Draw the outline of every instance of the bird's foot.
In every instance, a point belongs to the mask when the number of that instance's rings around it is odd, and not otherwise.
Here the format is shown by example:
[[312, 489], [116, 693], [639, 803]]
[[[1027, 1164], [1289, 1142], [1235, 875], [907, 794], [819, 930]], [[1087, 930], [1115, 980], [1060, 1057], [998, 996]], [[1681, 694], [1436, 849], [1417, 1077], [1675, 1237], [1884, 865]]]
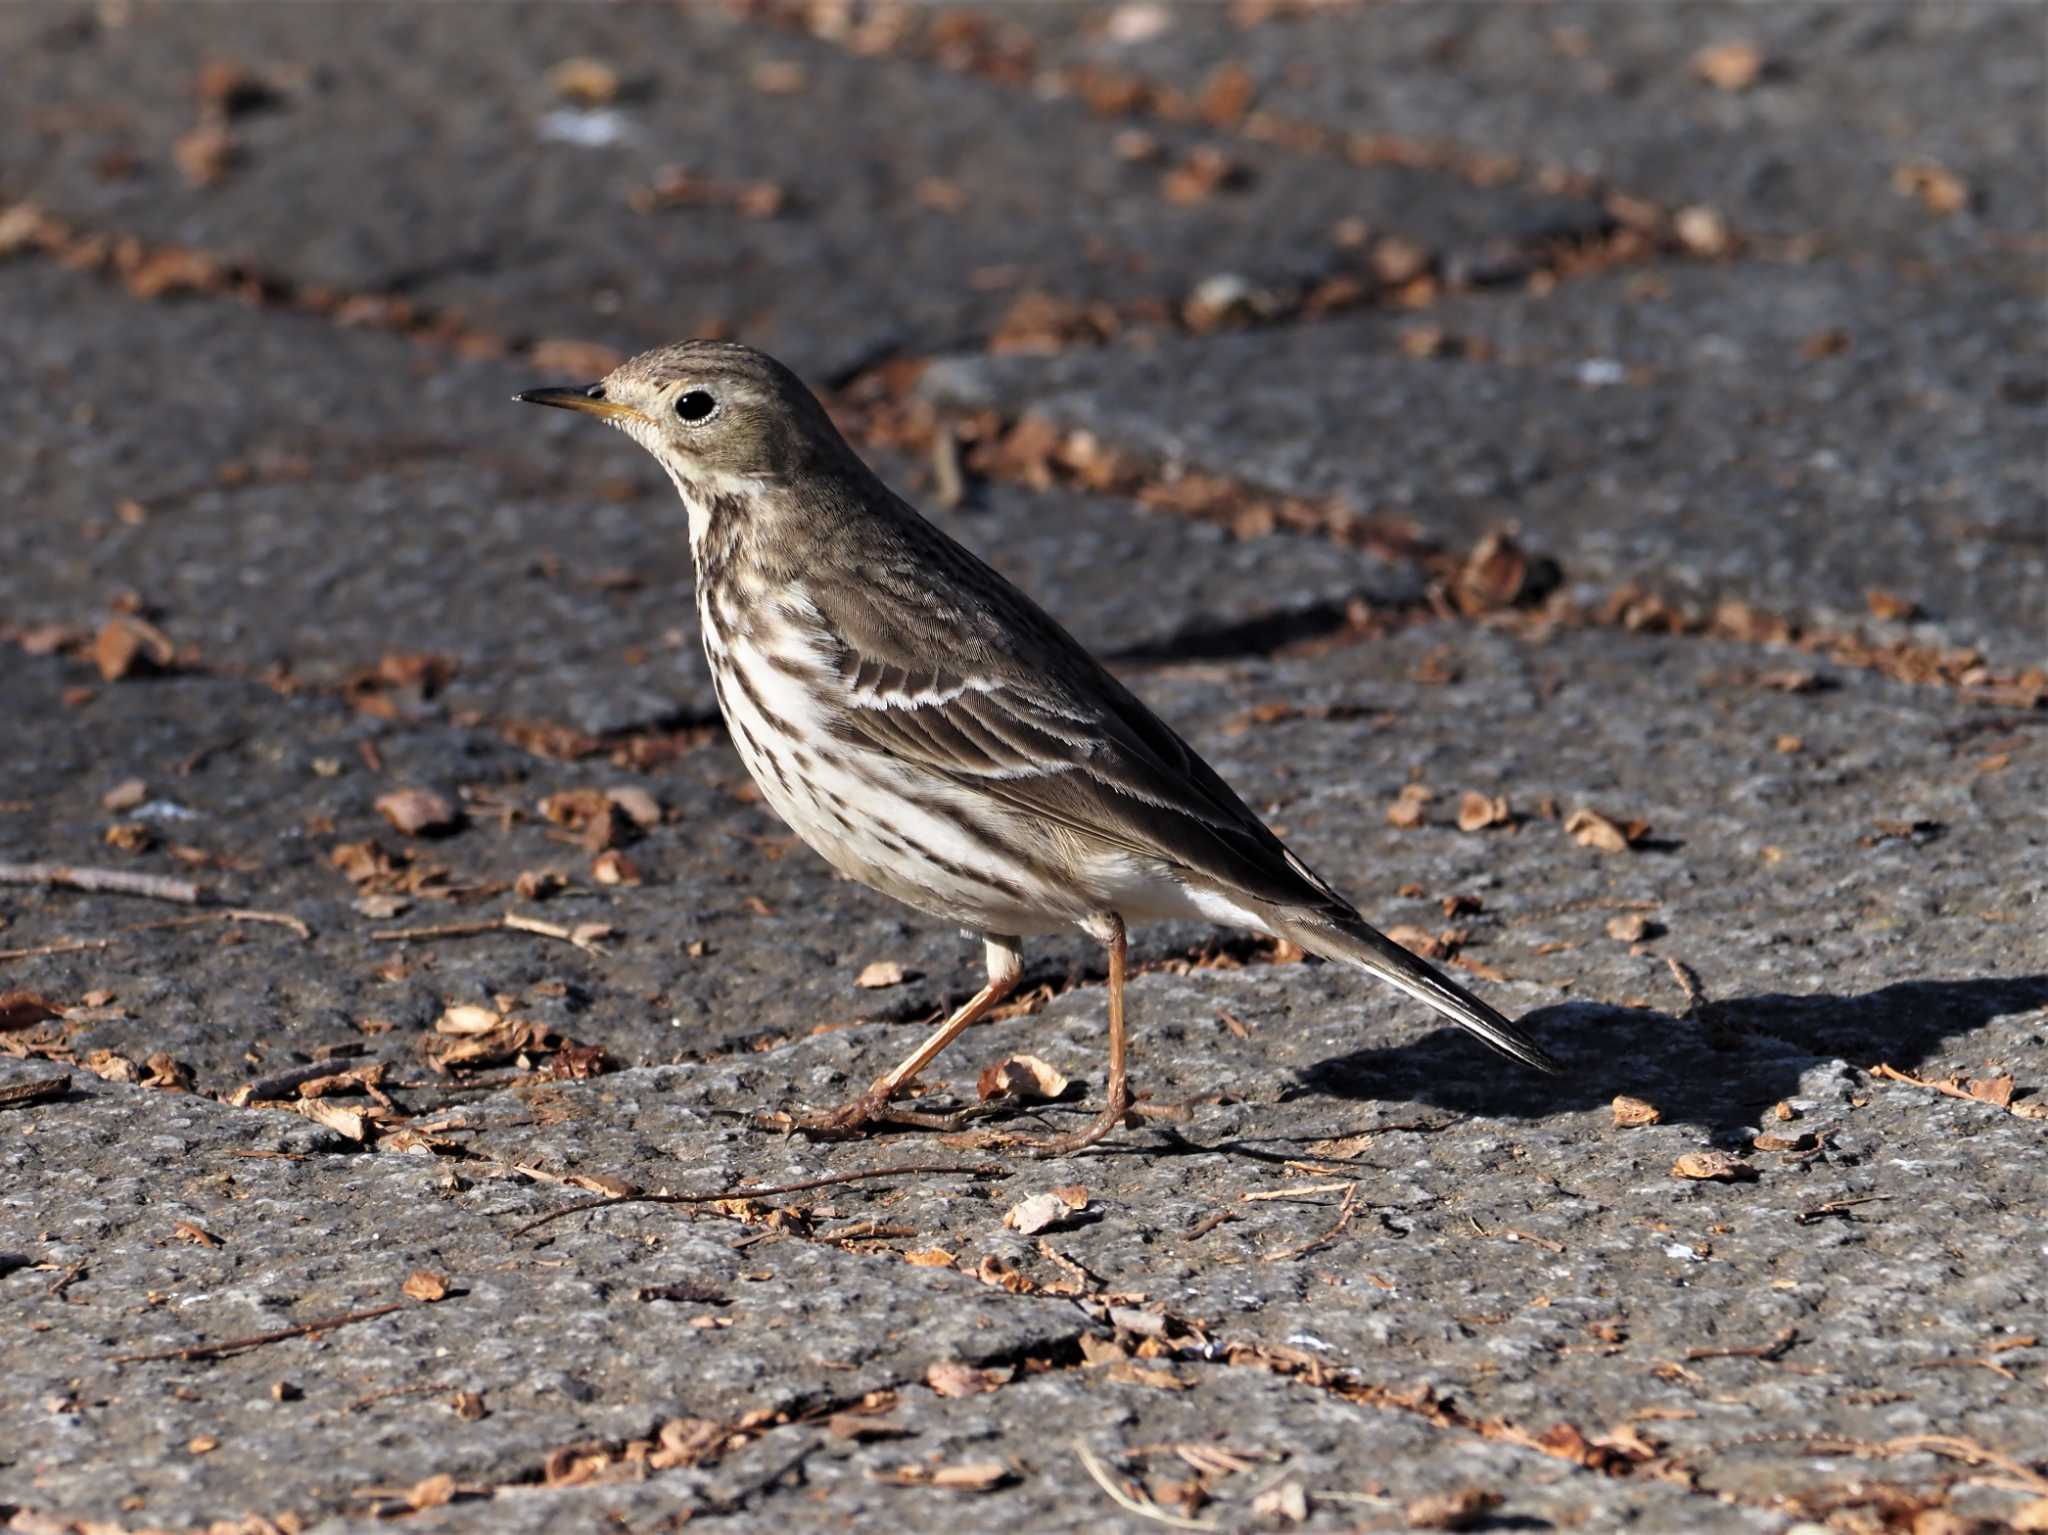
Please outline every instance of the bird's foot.
[[1066, 1156], [1099, 1142], [1115, 1129], [1138, 1122], [1133, 1095], [1127, 1081], [1118, 1081], [1111, 1084], [1109, 1101], [1095, 1120], [1073, 1134], [1049, 1139], [1019, 1139], [1016, 1143], [1030, 1150], [1041, 1159], [1052, 1159]]
[[985, 1106], [974, 1106], [947, 1113], [926, 1112], [891, 1105], [887, 1086], [880, 1082], [863, 1094], [837, 1108], [798, 1115], [779, 1113], [762, 1116], [757, 1122], [765, 1128], [800, 1133], [812, 1139], [822, 1140], [858, 1138], [870, 1128], [893, 1127], [945, 1132], [958, 1131], [987, 1112]]

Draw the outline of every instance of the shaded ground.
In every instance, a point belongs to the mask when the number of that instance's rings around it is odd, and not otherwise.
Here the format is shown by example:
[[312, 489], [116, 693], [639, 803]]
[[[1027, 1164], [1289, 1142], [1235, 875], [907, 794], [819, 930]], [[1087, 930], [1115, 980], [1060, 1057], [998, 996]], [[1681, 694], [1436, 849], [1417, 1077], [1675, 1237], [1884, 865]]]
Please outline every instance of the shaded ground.
[[[0, 10], [19, 84], [0, 108], [0, 252], [10, 379], [32, 407], [0, 441], [0, 865], [46, 862], [198, 883], [203, 904], [0, 884], [0, 1513], [18, 1530], [656, 1530], [723, 1518], [822, 1529], [1368, 1528], [1996, 1530], [2048, 1515], [2041, 1456], [2048, 745], [2042, 13], [2024, 6], [1524, 9], [571, 7], [65, 8]], [[507, 395], [680, 332], [715, 328], [777, 349], [817, 380], [877, 465], [1095, 645], [1330, 879], [1528, 1024], [1571, 1074], [1535, 1082], [1357, 978], [1188, 926], [1140, 930], [1132, 1001], [1145, 1123], [1068, 1162], [915, 1133], [820, 1146], [754, 1128], [755, 1113], [845, 1097], [975, 984], [971, 947], [836, 879], [762, 808], [714, 722], [677, 513], [651, 462]], [[930, 1101], [973, 1103], [981, 1069], [1029, 1052], [1074, 1079], [1066, 1098], [991, 1121], [1025, 1131], [1075, 1122], [1102, 1087], [1100, 962], [1080, 939], [1033, 946], [1023, 1007], [941, 1058]], [[443, 795], [458, 824], [408, 838], [376, 806], [398, 788]], [[535, 1220], [583, 1199], [661, 1190], [720, 1197]]]

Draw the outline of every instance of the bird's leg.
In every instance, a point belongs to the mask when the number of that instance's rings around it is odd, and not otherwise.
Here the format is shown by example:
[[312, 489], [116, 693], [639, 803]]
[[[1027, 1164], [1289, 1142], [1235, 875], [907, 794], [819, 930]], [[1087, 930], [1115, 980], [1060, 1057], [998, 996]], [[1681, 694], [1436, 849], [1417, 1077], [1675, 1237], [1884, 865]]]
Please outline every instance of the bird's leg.
[[1092, 920], [1088, 930], [1103, 942], [1108, 960], [1109, 1075], [1107, 1104], [1097, 1119], [1074, 1135], [1033, 1143], [1039, 1155], [1049, 1158], [1067, 1155], [1093, 1144], [1124, 1123], [1133, 1103], [1127, 1076], [1127, 1034], [1124, 997], [1127, 951], [1125, 927], [1117, 915], [1110, 912]]
[[1020, 940], [1010, 936], [986, 935], [985, 946], [988, 977], [986, 984], [932, 1033], [911, 1056], [874, 1083], [867, 1092], [834, 1110], [799, 1121], [799, 1129], [846, 1134], [879, 1117], [934, 1128], [954, 1128], [951, 1117], [905, 1115], [887, 1111], [889, 1100], [938, 1056], [957, 1036], [988, 1013], [1013, 991], [1022, 975]]

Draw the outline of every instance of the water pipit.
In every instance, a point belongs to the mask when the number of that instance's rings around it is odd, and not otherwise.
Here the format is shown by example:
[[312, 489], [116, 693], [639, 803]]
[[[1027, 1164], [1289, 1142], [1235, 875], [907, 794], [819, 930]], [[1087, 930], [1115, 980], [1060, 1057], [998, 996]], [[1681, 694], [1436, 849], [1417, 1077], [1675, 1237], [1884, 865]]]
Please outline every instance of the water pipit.
[[1533, 1041], [1498, 1012], [1368, 925], [1350, 903], [1287, 848], [1198, 755], [1035, 603], [891, 492], [847, 444], [811, 392], [783, 365], [742, 345], [690, 341], [642, 353], [590, 387], [534, 389], [517, 399], [589, 413], [624, 431], [654, 455], [673, 481], [687, 511], [703, 643], [722, 713], [739, 753], [769, 805], [838, 871], [984, 941], [988, 981], [901, 1063], [840, 1109], [797, 1121], [817, 1133], [848, 1133], [889, 1114], [888, 1101], [1019, 982], [1021, 936], [1077, 927], [1105, 946], [1108, 966], [1109, 1102], [1088, 1128], [1042, 1148], [1060, 1154], [1095, 1142], [1131, 1112], [1124, 999], [1127, 921], [1190, 917], [1284, 939], [1388, 981], [1512, 1058], [1546, 1071], [1558, 1069]]

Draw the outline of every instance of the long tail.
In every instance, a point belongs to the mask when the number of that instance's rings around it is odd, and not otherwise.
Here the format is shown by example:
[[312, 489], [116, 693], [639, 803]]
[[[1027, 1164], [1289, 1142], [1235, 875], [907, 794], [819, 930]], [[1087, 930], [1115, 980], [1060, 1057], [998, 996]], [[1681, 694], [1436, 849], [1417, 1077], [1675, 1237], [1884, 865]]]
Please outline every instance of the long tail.
[[1391, 984], [1438, 1011], [1500, 1053], [1542, 1071], [1555, 1074], [1563, 1069], [1515, 1024], [1432, 967], [1355, 916], [1348, 919], [1275, 912], [1266, 919], [1275, 931], [1326, 959], [1344, 961]]

